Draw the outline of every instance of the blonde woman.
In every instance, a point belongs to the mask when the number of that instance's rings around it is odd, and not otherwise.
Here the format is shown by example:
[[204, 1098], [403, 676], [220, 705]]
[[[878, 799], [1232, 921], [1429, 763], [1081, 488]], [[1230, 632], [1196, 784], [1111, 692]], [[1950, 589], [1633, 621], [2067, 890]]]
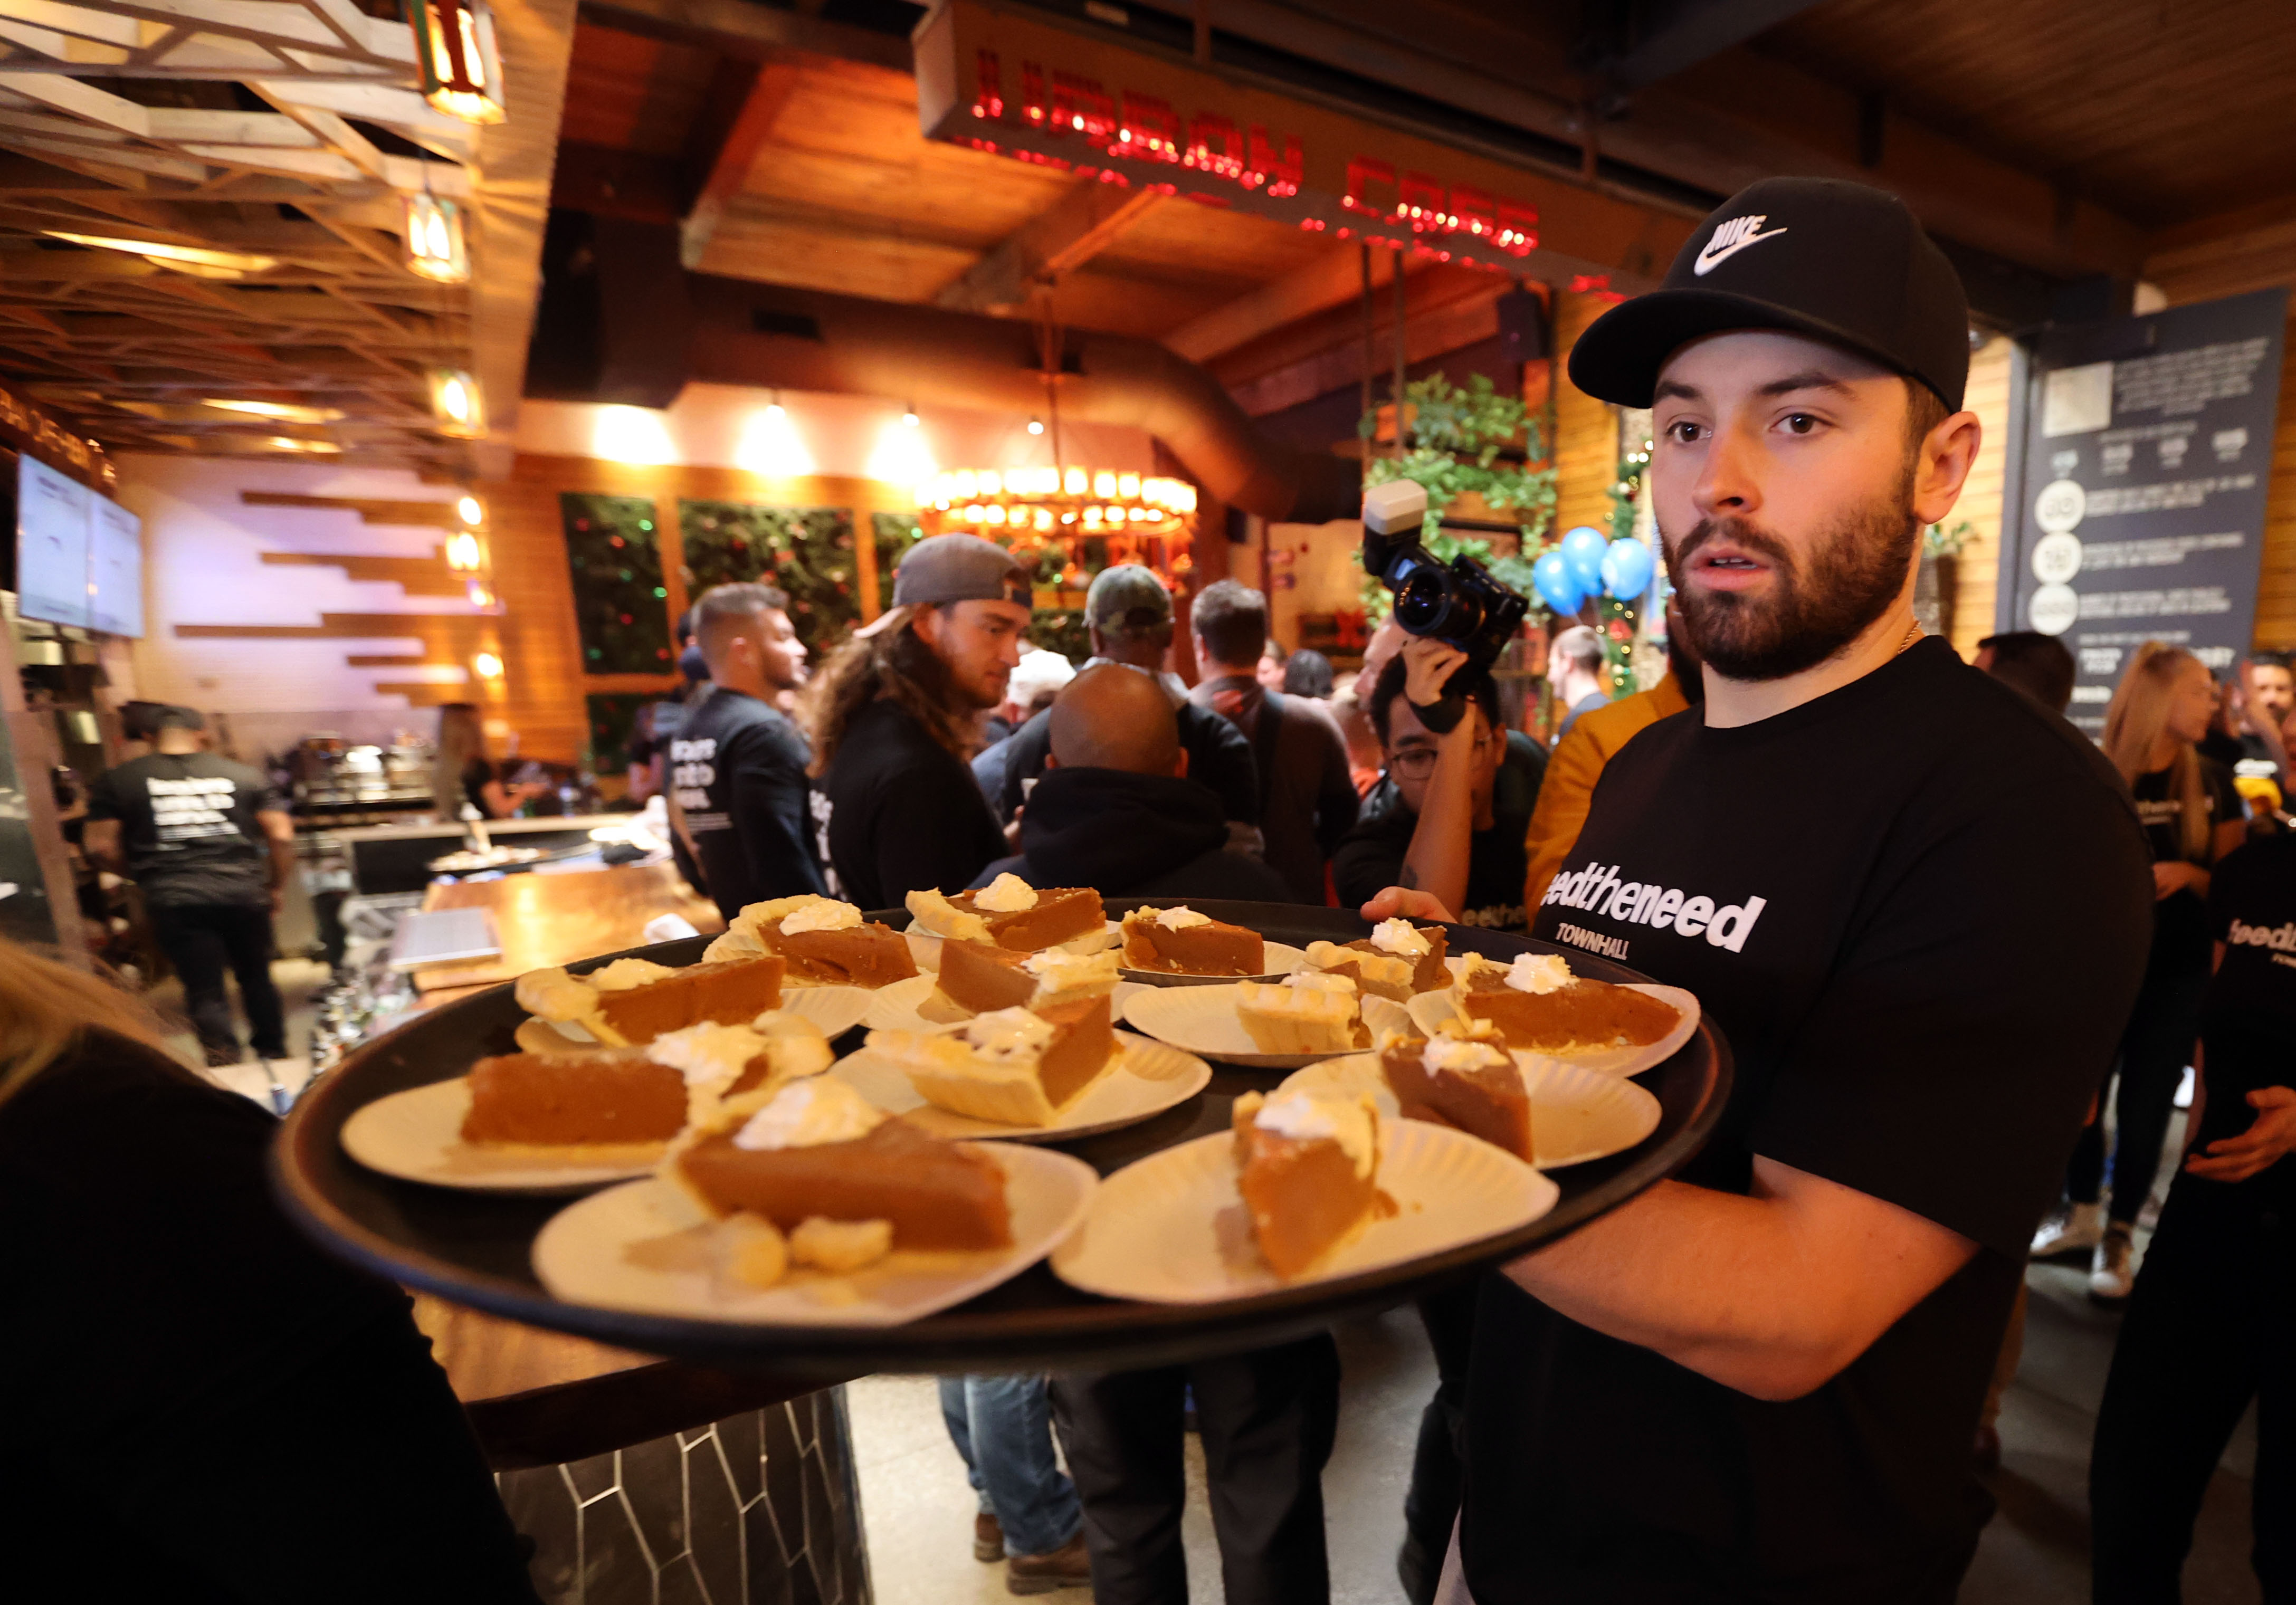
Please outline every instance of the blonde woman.
[[456, 1401], [398, 1289], [332, 1261], [296, 1233], [273, 1200], [264, 1167], [275, 1121], [251, 1101], [204, 1082], [163, 1050], [160, 1024], [136, 1000], [96, 977], [0, 939], [0, 1408], [10, 1448], [0, 1475], [0, 1536], [22, 1599], [235, 1601], [535, 1601], [513, 1532]]
[[482, 818], [497, 819], [511, 816], [525, 802], [551, 790], [542, 782], [512, 783], [504, 779], [502, 771], [487, 758], [483, 723], [476, 705], [456, 701], [440, 705], [439, 732], [432, 770], [433, 795], [442, 821], [459, 822], [465, 801], [477, 809]]
[[2144, 981], [2123, 1037], [2118, 1061], [2110, 1211], [2099, 1203], [2106, 1167], [2101, 1110], [2081, 1134], [2068, 1170], [2066, 1210], [2042, 1226], [2032, 1247], [2036, 1257], [2091, 1250], [2090, 1296], [2114, 1304], [2129, 1295], [2132, 1228], [2153, 1181], [2174, 1097], [2197, 1037], [2211, 953], [2206, 909], [2213, 866], [2244, 839], [2243, 811], [2228, 769], [2196, 750], [2216, 716], [2217, 687], [2206, 665], [2183, 648], [2149, 641], [2137, 648], [2108, 708], [2103, 742], [2105, 754], [2129, 784], [2152, 852], [2155, 909], [2153, 938]]

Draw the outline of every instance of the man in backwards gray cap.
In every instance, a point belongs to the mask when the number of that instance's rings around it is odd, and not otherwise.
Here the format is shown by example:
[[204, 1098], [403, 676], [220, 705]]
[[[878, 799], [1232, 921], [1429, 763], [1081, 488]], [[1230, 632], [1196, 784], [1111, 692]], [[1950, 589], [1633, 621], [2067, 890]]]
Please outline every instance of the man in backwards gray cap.
[[968, 767], [980, 713], [1001, 703], [1032, 614], [1030, 577], [1008, 550], [974, 536], [949, 535], [923, 539], [906, 553], [897, 570], [892, 607], [838, 649], [814, 680], [805, 713], [815, 755], [813, 809], [820, 859], [833, 872], [832, 890], [866, 910], [899, 906], [911, 889], [959, 890], [1007, 845]]

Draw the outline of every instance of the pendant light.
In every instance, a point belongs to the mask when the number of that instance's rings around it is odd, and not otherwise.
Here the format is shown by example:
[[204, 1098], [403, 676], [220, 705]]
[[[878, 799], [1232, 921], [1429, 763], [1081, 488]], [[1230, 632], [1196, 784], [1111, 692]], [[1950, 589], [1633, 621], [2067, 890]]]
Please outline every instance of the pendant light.
[[405, 0], [406, 12], [414, 33], [424, 99], [439, 112], [480, 126], [501, 123], [507, 117], [493, 18], [485, 0]]

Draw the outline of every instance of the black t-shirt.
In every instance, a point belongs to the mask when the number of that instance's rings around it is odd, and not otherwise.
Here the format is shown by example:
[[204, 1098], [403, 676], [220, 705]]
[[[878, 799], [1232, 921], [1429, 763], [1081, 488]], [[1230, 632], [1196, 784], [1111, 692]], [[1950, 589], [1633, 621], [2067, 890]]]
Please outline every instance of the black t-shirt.
[[[2152, 962], [2162, 972], [2188, 973], [2207, 969], [2210, 954], [2208, 923], [2202, 897], [2189, 889], [2182, 889], [2155, 905]], [[2182, 832], [2181, 804], [2173, 790], [2173, 768], [2138, 774], [2131, 787], [2154, 863], [2187, 862]], [[2205, 756], [2198, 757], [2210, 836], [2220, 823], [2244, 819], [2244, 812], [2227, 767]], [[2206, 868], [2210, 848], [2206, 846], [2195, 861]]]
[[932, 888], [953, 894], [965, 887], [983, 866], [1009, 849], [968, 765], [936, 742], [914, 717], [890, 700], [878, 699], [854, 715], [812, 797], [817, 856], [831, 868], [832, 893], [868, 910], [899, 907], [910, 890]]
[[[2258, 1111], [2245, 1101], [2248, 1093], [2267, 1086], [2296, 1086], [2296, 835], [2280, 835], [2249, 843], [2227, 856], [2214, 872], [2206, 913], [2210, 939], [2225, 944], [2225, 953], [2206, 995], [2202, 1034], [2206, 1093], [2199, 1144], [2202, 1145], [2244, 1133], [2254, 1123]], [[2237, 1187], [2284, 1208], [2296, 1203], [2296, 1159], [2285, 1158]]]
[[459, 778], [466, 801], [476, 812], [481, 820], [495, 817], [484, 793], [486, 787], [500, 779], [496, 766], [483, 757], [473, 757], [463, 766]]
[[[1527, 836], [1547, 756], [1531, 737], [1510, 731], [1507, 753], [1493, 787], [1493, 827], [1472, 834], [1467, 892], [1460, 923], [1519, 932], [1527, 925], [1522, 901], [1528, 872]], [[1383, 779], [1365, 800], [1361, 817], [1338, 847], [1332, 860], [1332, 882], [1341, 907], [1356, 908], [1386, 887], [1397, 885], [1419, 819], [1390, 780]]]
[[1467, 1413], [1468, 1490], [1462, 1539], [1469, 1582], [1480, 1605], [1578, 1601], [1948, 1601], [1988, 1509], [1971, 1474], [1970, 1445], [2033, 1228], [2058, 1192], [2063, 1159], [2116, 1044], [2144, 964], [2151, 895], [2142, 835], [2114, 773], [2073, 728], [1930, 639], [1850, 685], [1751, 725], [1710, 730], [1696, 708], [1650, 726], [1606, 766], [1585, 829], [1533, 921], [1535, 934], [1606, 955], [1696, 994], [1734, 1052], [1736, 1077], [1719, 1127], [1683, 1179], [1724, 1191], [1748, 1191], [1757, 1154], [1895, 1204], [1975, 1241], [1979, 1252], [1825, 1386], [1794, 1402], [1764, 1403], [1559, 1315], [1501, 1278], [1488, 1279], [1479, 1312]]
[[668, 757], [668, 782], [685, 821], [709, 892], [729, 921], [747, 904], [826, 889], [809, 840], [809, 747], [792, 724], [771, 706], [746, 693], [718, 686], [685, 717], [664, 746]]
[[255, 815], [265, 811], [284, 811], [286, 806], [266, 776], [251, 767], [209, 753], [167, 754], [154, 752], [117, 766], [98, 778], [89, 790], [88, 818], [119, 821], [128, 871], [150, 907], [266, 906], [269, 898], [266, 838]]

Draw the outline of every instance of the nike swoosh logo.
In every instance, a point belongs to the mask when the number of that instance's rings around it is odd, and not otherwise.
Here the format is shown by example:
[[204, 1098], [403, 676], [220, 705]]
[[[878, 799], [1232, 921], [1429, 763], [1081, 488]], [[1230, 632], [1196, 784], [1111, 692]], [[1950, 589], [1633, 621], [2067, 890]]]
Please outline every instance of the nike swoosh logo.
[[[1784, 226], [1776, 229], [1749, 234], [1724, 242], [1710, 241], [1693, 263], [1693, 274], [1703, 276], [1722, 261], [1751, 245], [1781, 235], [1790, 231]], [[1721, 248], [1716, 250], [1716, 244], [1720, 242]]]

